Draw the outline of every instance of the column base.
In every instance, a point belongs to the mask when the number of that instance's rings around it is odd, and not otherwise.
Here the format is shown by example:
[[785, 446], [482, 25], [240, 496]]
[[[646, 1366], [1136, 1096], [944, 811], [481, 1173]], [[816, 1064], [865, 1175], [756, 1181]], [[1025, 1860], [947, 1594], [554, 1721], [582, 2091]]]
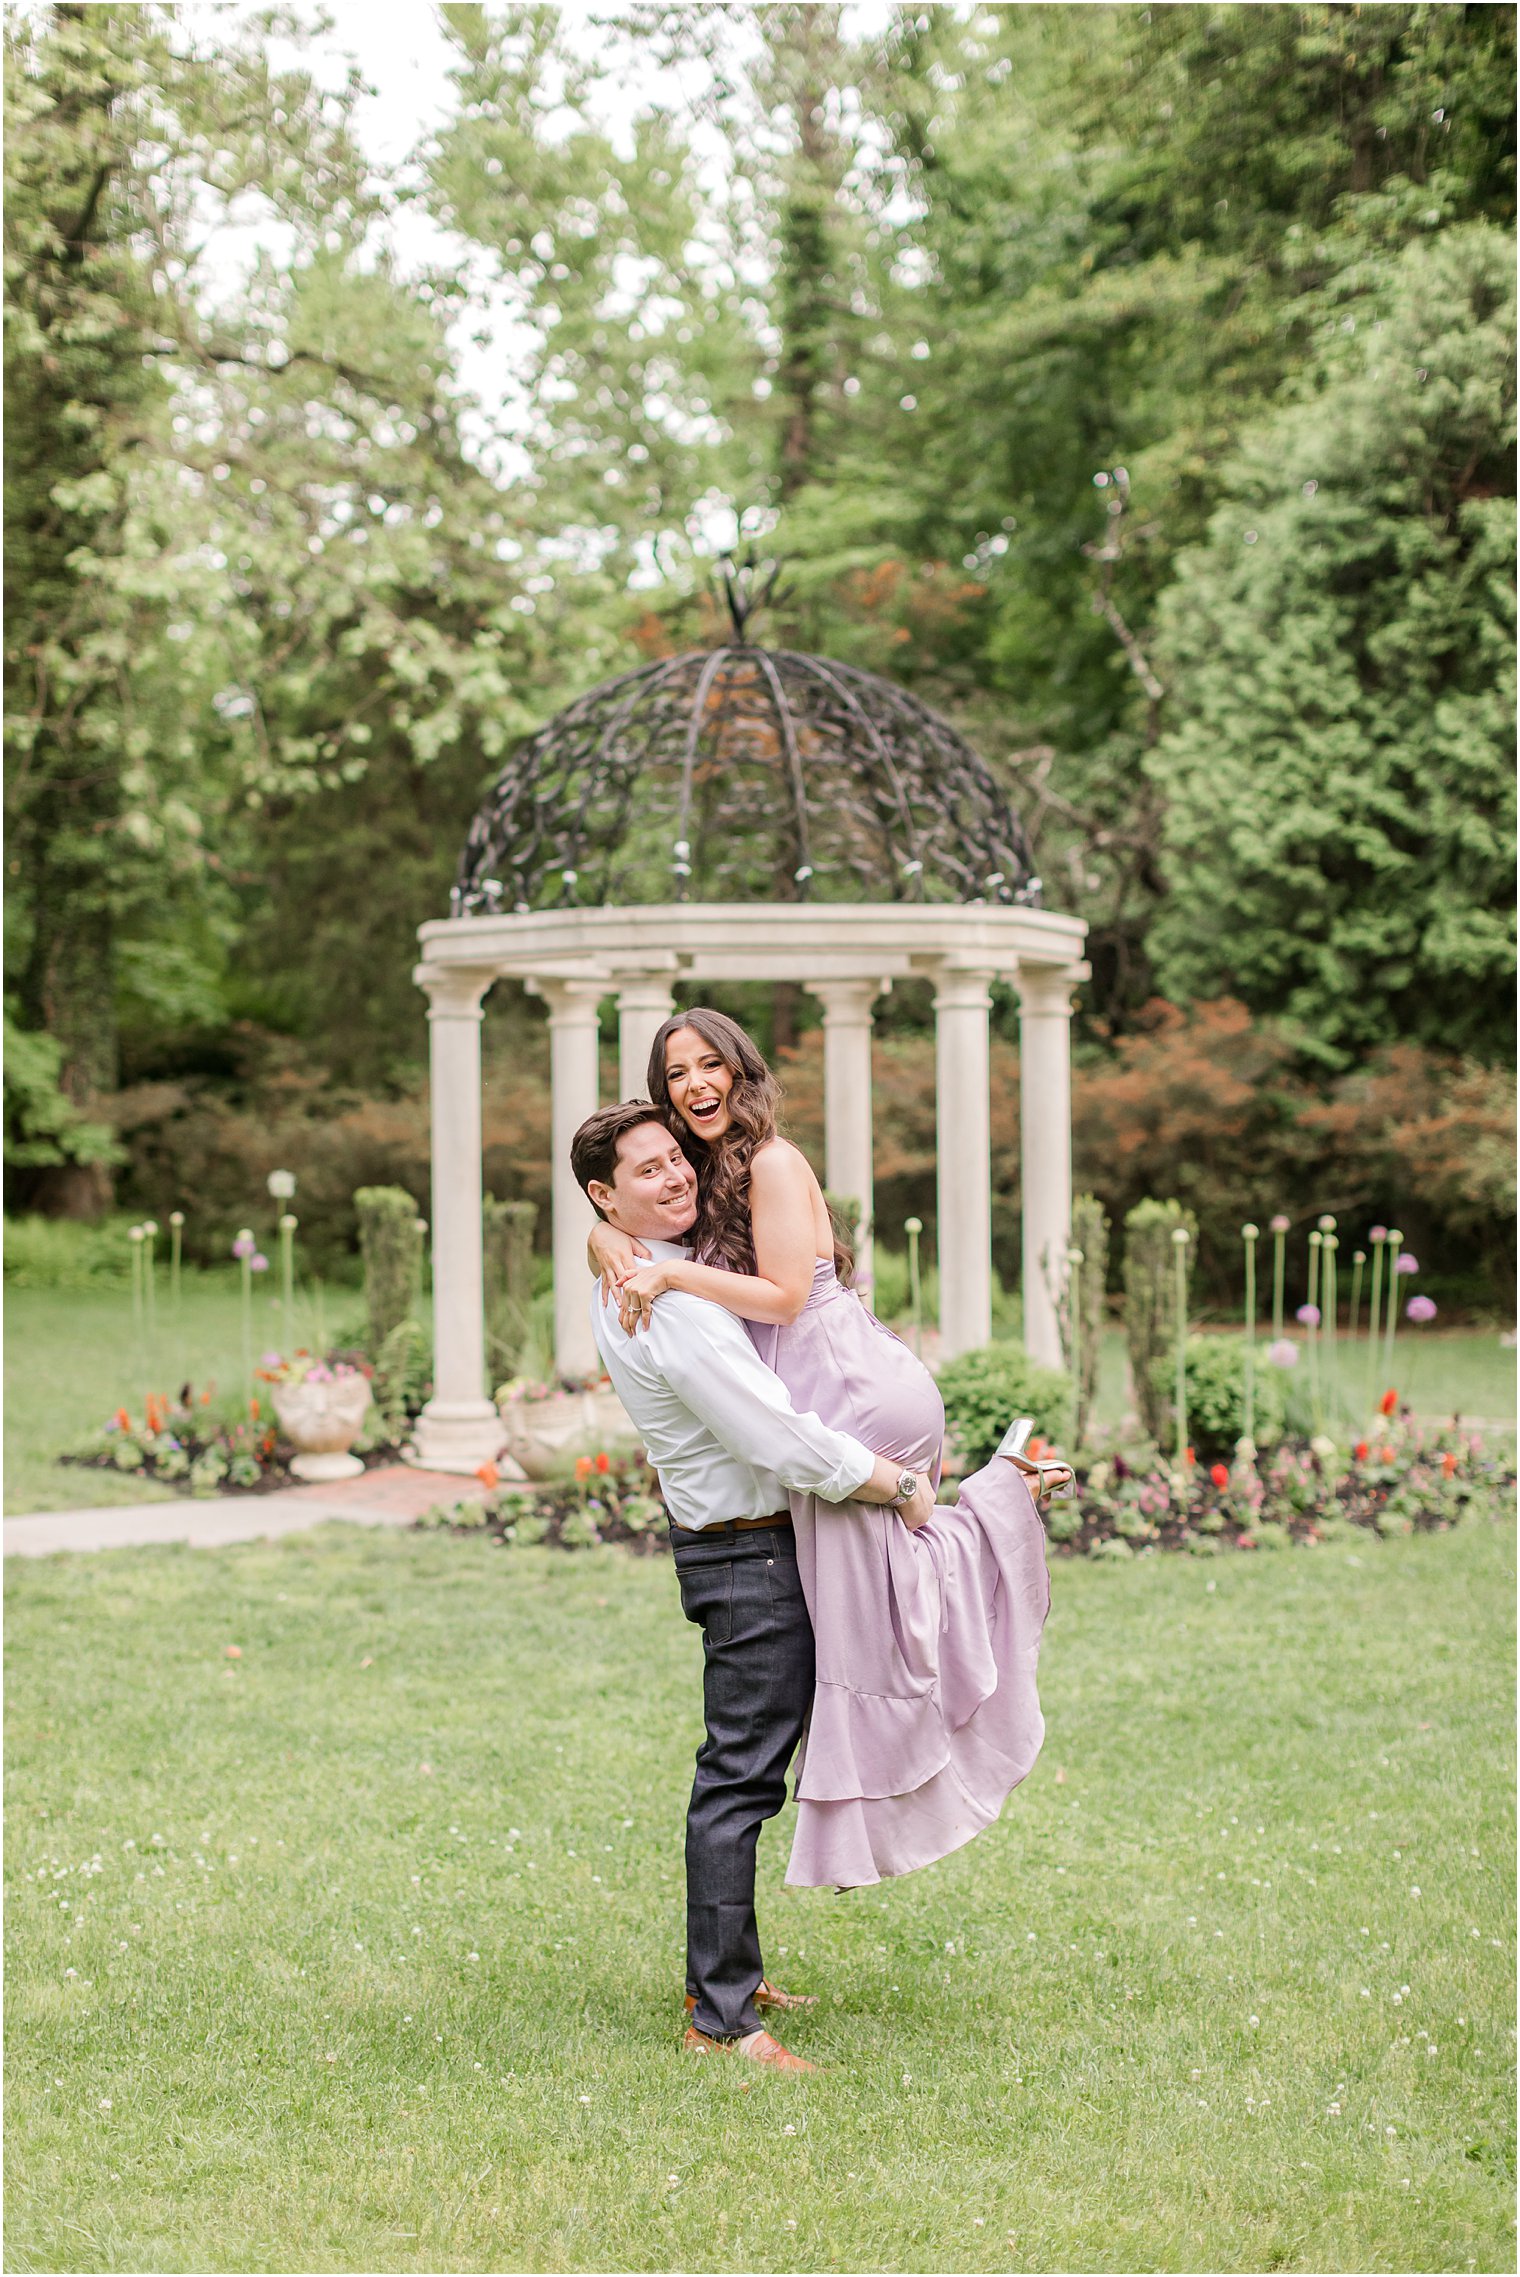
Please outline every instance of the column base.
[[412, 1445], [403, 1454], [403, 1459], [418, 1468], [472, 1477], [483, 1463], [494, 1462], [502, 1479], [521, 1480], [525, 1476], [517, 1462], [504, 1453], [506, 1433], [494, 1404], [484, 1399], [476, 1401], [430, 1401], [418, 1417]]

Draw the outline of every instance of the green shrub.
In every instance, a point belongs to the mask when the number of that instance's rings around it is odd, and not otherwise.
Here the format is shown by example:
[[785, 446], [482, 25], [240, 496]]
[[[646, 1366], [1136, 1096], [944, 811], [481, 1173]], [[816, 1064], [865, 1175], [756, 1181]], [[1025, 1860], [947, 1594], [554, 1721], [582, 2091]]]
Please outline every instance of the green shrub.
[[1073, 1438], [1075, 1446], [1085, 1445], [1096, 1398], [1101, 1339], [1106, 1320], [1105, 1299], [1110, 1222], [1101, 1202], [1093, 1194], [1080, 1194], [1072, 1203], [1071, 1246], [1082, 1255], [1080, 1264], [1072, 1266], [1062, 1294], [1059, 1310], [1063, 1352], [1068, 1369], [1072, 1367], [1074, 1330], [1078, 1373], [1074, 1388]]
[[1172, 1237], [1175, 1228], [1185, 1227], [1196, 1240], [1196, 1218], [1177, 1201], [1146, 1200], [1135, 1205], [1125, 1217], [1124, 1292], [1124, 1327], [1141, 1422], [1147, 1436], [1160, 1446], [1175, 1436], [1174, 1383], [1160, 1389], [1157, 1362], [1175, 1352], [1175, 1252]]
[[1020, 1344], [993, 1343], [957, 1357], [941, 1370], [937, 1381], [945, 1403], [947, 1423], [966, 1471], [974, 1470], [989, 1460], [1014, 1417], [1032, 1415], [1037, 1435], [1062, 1442], [1069, 1435], [1071, 1415], [1071, 1384], [1065, 1372], [1047, 1369], [1032, 1361]]
[[[93, 1222], [37, 1216], [7, 1217], [4, 1230], [4, 1279], [15, 1288], [81, 1289], [114, 1283], [125, 1286], [130, 1278], [131, 1247], [127, 1227], [136, 1221], [124, 1216]], [[162, 1228], [156, 1250], [156, 1267], [161, 1291], [166, 1286], [167, 1230]]]
[[417, 1207], [410, 1193], [402, 1187], [363, 1187], [352, 1197], [359, 1217], [367, 1319], [367, 1352], [377, 1359], [393, 1331], [406, 1319], [421, 1313], [422, 1243]]
[[533, 1234], [538, 1212], [534, 1201], [503, 1201], [486, 1194], [482, 1207], [484, 1308], [487, 1372], [492, 1383], [519, 1374], [521, 1356], [528, 1335], [534, 1284]]
[[[1187, 1344], [1187, 1405], [1189, 1438], [1200, 1461], [1229, 1460], [1244, 1430], [1245, 1347], [1242, 1339], [1231, 1337], [1190, 1337]], [[1274, 1446], [1283, 1436], [1286, 1425], [1285, 1392], [1281, 1371], [1265, 1364], [1259, 1340], [1255, 1359], [1254, 1436], [1259, 1447]], [[1175, 1430], [1175, 1355], [1170, 1353], [1153, 1363], [1152, 1390], [1169, 1441]]]

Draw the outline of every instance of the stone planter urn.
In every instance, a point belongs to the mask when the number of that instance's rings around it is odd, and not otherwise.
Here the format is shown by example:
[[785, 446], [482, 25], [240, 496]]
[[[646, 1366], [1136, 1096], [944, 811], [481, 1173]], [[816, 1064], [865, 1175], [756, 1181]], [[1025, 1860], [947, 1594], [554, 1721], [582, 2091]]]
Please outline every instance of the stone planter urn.
[[637, 1435], [624, 1407], [609, 1386], [557, 1394], [538, 1400], [502, 1400], [499, 1408], [506, 1437], [506, 1450], [531, 1481], [551, 1477], [567, 1455], [592, 1454], [634, 1441]]
[[281, 1430], [298, 1451], [290, 1466], [296, 1476], [309, 1481], [334, 1481], [359, 1475], [365, 1466], [348, 1451], [360, 1431], [371, 1397], [369, 1380], [362, 1372], [351, 1375], [274, 1384], [271, 1388], [273, 1405]]

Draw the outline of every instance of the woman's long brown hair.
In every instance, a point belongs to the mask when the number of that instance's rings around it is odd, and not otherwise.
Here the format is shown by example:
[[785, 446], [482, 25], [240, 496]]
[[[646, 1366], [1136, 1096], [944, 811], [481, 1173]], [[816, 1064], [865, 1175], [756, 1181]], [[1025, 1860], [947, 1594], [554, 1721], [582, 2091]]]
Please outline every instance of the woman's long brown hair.
[[[754, 1042], [739, 1024], [715, 1009], [698, 1007], [671, 1015], [654, 1038], [648, 1069], [648, 1092], [698, 1173], [699, 1212], [692, 1236], [698, 1258], [752, 1276], [756, 1270], [750, 1202], [750, 1165], [757, 1149], [777, 1134], [781, 1087]], [[702, 1140], [672, 1103], [665, 1075], [665, 1053], [669, 1038], [684, 1027], [692, 1030], [721, 1057], [734, 1079], [727, 1100], [729, 1127], [712, 1143]], [[849, 1282], [854, 1258], [835, 1223], [833, 1228], [835, 1269], [842, 1281]]]

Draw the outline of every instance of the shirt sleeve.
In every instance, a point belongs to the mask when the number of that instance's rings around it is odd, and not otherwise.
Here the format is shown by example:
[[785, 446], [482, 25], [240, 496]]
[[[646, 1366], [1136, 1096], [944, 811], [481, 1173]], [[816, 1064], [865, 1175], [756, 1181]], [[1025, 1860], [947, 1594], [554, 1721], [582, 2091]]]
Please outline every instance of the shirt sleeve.
[[761, 1360], [741, 1322], [720, 1307], [681, 1292], [666, 1292], [655, 1303], [650, 1328], [639, 1331], [638, 1342], [646, 1345], [649, 1360], [725, 1449], [752, 1467], [776, 1475], [785, 1486], [834, 1502], [848, 1501], [875, 1470], [875, 1455], [857, 1439], [828, 1427], [814, 1414], [797, 1412], [781, 1379]]

